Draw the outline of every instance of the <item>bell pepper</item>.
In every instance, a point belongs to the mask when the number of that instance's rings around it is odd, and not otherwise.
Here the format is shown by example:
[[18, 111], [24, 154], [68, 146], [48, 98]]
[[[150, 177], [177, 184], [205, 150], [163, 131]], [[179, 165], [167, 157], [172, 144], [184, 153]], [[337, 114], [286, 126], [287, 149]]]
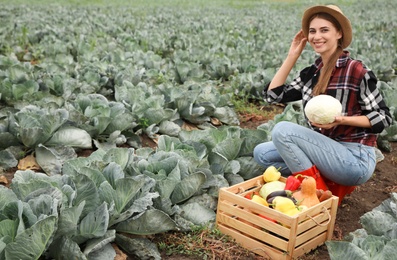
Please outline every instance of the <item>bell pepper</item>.
[[270, 221], [274, 223], [277, 223], [277, 221], [266, 216], [261, 214], [258, 214], [259, 216]]
[[255, 191], [256, 192], [251, 192], [246, 194], [244, 197], [250, 200], [252, 199], [254, 195], [259, 195], [259, 192]]
[[286, 180], [286, 184], [284, 190], [288, 190], [293, 191], [297, 190], [300, 186], [301, 184], [300, 175], [290, 175]]
[[293, 201], [290, 199], [286, 197], [284, 197], [278, 196], [280, 197], [276, 197], [274, 201], [274, 209], [287, 215], [292, 216], [297, 214], [301, 212], [300, 211]]
[[281, 176], [281, 174], [278, 169], [273, 166], [269, 166], [265, 171], [263, 174], [263, 178], [265, 182], [270, 182], [279, 180], [279, 179]]

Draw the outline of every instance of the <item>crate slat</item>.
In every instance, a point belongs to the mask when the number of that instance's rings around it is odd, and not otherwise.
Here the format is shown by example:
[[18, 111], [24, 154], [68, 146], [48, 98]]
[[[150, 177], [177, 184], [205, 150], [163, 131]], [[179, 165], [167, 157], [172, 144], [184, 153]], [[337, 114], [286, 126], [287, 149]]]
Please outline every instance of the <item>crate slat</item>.
[[222, 225], [223, 224], [219, 224], [218, 227], [220, 231], [224, 234], [226, 234], [234, 238], [237, 243], [238, 243], [245, 248], [257, 254], [269, 258], [267, 259], [287, 260], [292, 259], [287, 255], [282, 253], [284, 252], [277, 250], [273, 247], [268, 246], [265, 244], [257, 241], [240, 233], [240, 232]]
[[326, 237], [327, 235], [328, 234], [324, 233], [316, 237], [311, 240], [307, 241], [303, 244], [295, 248], [293, 256], [295, 258], [303, 255], [315, 248], [321, 245], [327, 240]]
[[[274, 225], [274, 223], [267, 219], [265, 219], [254, 214], [256, 212], [250, 207], [245, 207], [244, 210], [235, 205], [231, 205], [230, 203], [226, 202], [219, 202], [218, 205], [218, 211], [222, 213], [242, 218], [251, 223], [269, 231], [277, 234], [285, 238], [289, 238], [289, 229], [281, 225]], [[274, 211], [277, 215], [263, 213], [259, 213], [273, 220], [278, 219], [278, 215], [282, 213]], [[265, 206], [259, 205], [254, 205], [254, 206], [263, 208]], [[250, 201], [246, 199], [248, 202], [256, 204], [255, 202]]]
[[237, 231], [242, 234], [246, 236], [261, 242], [261, 243], [269, 245], [284, 251], [287, 251], [288, 246], [289, 242], [276, 236], [276, 234], [267, 232], [263, 232], [263, 230], [255, 227], [250, 224], [238, 219], [225, 215], [219, 214], [219, 219], [223, 226], [227, 227], [230, 229]]

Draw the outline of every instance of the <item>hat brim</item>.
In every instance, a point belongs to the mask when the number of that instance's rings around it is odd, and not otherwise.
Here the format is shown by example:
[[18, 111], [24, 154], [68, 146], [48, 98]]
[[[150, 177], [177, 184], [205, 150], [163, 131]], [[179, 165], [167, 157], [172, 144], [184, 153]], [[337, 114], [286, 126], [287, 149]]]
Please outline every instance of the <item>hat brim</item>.
[[303, 15], [302, 22], [302, 29], [305, 36], [306, 37], [308, 37], [309, 31], [310, 22], [310, 18], [314, 15], [318, 13], [326, 13], [334, 17], [339, 23], [342, 29], [343, 38], [342, 47], [343, 48], [345, 48], [349, 46], [352, 40], [352, 29], [350, 21], [344, 14], [339, 11], [327, 6], [319, 5], [321, 6], [314, 6], [306, 10]]

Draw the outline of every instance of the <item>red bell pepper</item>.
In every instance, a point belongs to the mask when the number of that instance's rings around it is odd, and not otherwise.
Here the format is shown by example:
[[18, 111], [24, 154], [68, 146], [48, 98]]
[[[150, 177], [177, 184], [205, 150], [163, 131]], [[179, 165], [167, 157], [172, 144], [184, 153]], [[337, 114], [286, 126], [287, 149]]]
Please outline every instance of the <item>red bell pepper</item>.
[[251, 200], [253, 195], [252, 193], [247, 193], [244, 197], [247, 199]]
[[300, 175], [294, 175], [296, 176], [290, 175], [286, 180], [286, 184], [284, 190], [288, 190], [293, 191], [297, 190], [300, 186], [301, 184]]
[[258, 214], [259, 216], [272, 222], [277, 223], [277, 221], [266, 216], [261, 214]]
[[246, 194], [244, 197], [250, 200], [252, 199], [253, 195], [259, 195], [259, 192], [255, 191], [256, 192], [251, 192]]

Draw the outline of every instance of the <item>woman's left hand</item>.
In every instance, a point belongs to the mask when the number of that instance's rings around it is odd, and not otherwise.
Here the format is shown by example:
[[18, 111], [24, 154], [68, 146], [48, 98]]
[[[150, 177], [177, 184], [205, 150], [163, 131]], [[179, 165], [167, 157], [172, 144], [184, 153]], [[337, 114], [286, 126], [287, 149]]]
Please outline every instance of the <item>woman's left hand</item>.
[[342, 120], [342, 117], [338, 116], [336, 117], [335, 118], [334, 122], [327, 124], [319, 124], [312, 122], [310, 122], [312, 126], [313, 126], [323, 129], [330, 129], [336, 126], [341, 124]]
[[317, 124], [313, 122], [310, 122], [312, 126], [313, 126], [324, 129], [330, 129], [339, 125], [346, 125], [365, 128], [370, 128], [371, 124], [367, 116], [363, 115], [359, 115], [361, 116], [336, 116], [334, 122], [327, 124]]

